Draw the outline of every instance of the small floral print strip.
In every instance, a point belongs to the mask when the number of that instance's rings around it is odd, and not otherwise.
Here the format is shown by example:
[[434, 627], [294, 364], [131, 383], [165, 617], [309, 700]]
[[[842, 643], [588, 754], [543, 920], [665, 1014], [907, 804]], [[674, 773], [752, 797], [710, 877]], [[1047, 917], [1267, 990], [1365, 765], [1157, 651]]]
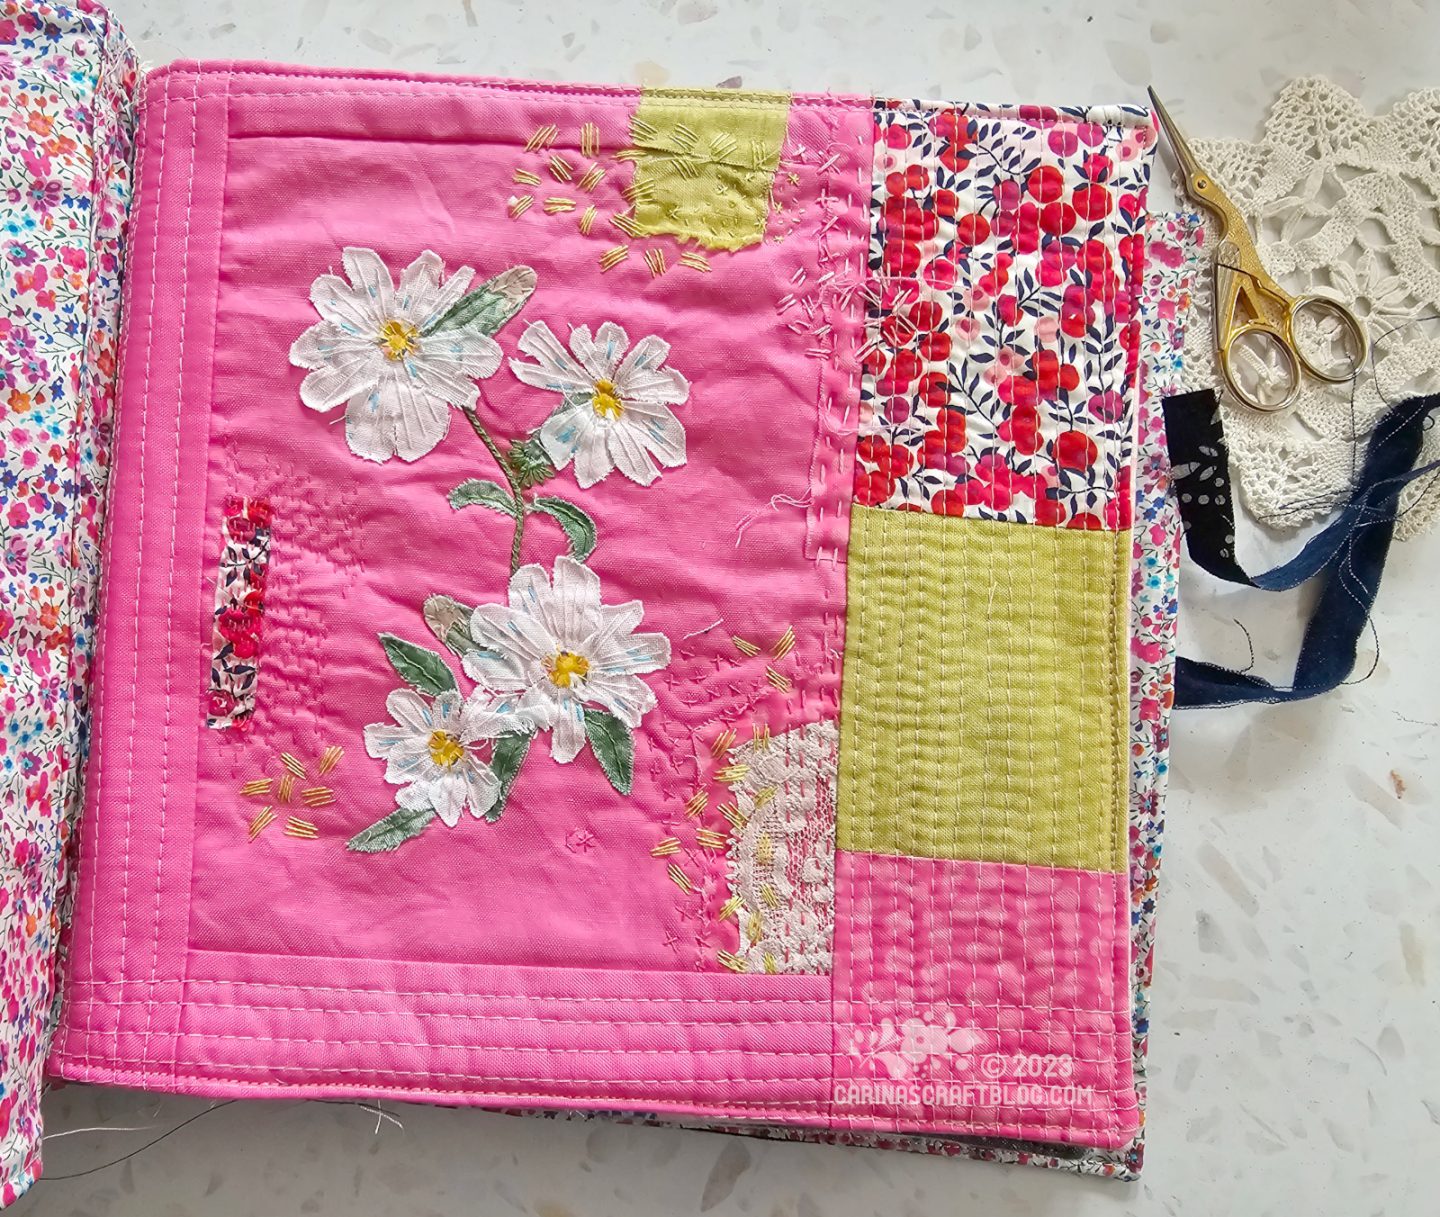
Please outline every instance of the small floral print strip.
[[255, 710], [266, 579], [271, 543], [271, 506], [267, 500], [230, 496], [224, 503], [224, 540], [216, 585], [211, 670], [209, 680], [207, 726], [217, 729], [246, 726]]
[[871, 295], [854, 497], [863, 505], [1080, 528], [1124, 529], [1130, 522], [1135, 385], [1139, 340], [1136, 292], [1143, 262], [1145, 201], [1154, 132], [1146, 111], [1126, 107], [1103, 111], [1030, 107], [1008, 110], [893, 101], [875, 104], [877, 130], [870, 253]]
[[121, 31], [100, 8], [85, 1], [73, 6], [0, 0], [0, 244], [0, 496], [4, 501], [5, 542], [0, 577], [0, 779], [5, 825], [0, 917], [4, 964], [0, 984], [0, 1205], [11, 1203], [39, 1174], [41, 1076], [56, 984], [57, 938], [68, 913], [65, 893], [78, 806], [94, 627], [102, 505], [108, 473], [122, 255], [120, 236], [129, 201], [136, 61]]

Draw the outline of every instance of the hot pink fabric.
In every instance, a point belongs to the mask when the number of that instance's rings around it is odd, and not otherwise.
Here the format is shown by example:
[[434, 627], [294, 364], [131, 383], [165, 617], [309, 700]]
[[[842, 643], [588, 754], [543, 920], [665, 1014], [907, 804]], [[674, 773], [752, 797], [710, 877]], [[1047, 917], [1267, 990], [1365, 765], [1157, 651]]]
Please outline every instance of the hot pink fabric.
[[[1111, 933], [1122, 877], [839, 855], [835, 976], [774, 976], [698, 968], [665, 863], [649, 852], [716, 768], [708, 747], [722, 726], [775, 732], [837, 717], [845, 603], [844, 550], [856, 413], [873, 128], [869, 99], [796, 96], [789, 117], [785, 204], [764, 244], [712, 259], [712, 271], [649, 276], [639, 258], [603, 274], [596, 258], [614, 240], [532, 212], [513, 220], [504, 211], [520, 149], [537, 128], [554, 123], [572, 142], [587, 121], [610, 148], [625, 140], [635, 91], [181, 63], [151, 77], [143, 123], [96, 713], [71, 978], [51, 1065], [62, 1076], [214, 1095], [383, 1095], [509, 1106], [554, 1106], [1117, 1143], [1134, 1128], [1133, 1093], [1125, 1105], [1124, 938]], [[391, 855], [357, 856], [339, 843], [394, 807], [394, 790], [359, 742], [397, 684], [375, 637], [381, 630], [433, 645], [418, 609], [433, 591], [474, 603], [504, 600], [509, 523], [495, 512], [450, 509], [444, 494], [465, 478], [496, 475], [462, 418], [421, 462], [365, 463], [348, 451], [339, 419], [302, 408], [288, 346], [315, 318], [308, 289], [348, 245], [371, 246], [395, 272], [426, 248], [485, 277], [522, 262], [538, 271], [538, 291], [498, 339], [508, 357], [526, 323], [544, 319], [556, 333], [616, 320], [633, 339], [658, 333], [693, 390], [676, 412], [687, 431], [688, 463], [644, 489], [615, 475], [582, 499], [602, 538], [590, 561], [609, 603], [642, 600], [645, 630], [668, 635], [673, 661], [648, 681], [660, 699], [637, 733], [634, 793], [617, 798], [593, 760], [554, 765], [542, 738], [500, 823], [432, 827]], [[1096, 1097], [1063, 1120], [1040, 1104], [988, 1104], [960, 1095], [917, 1104], [855, 1103], [856, 1045], [891, 1016], [912, 1021], [910, 1045], [957, 1045], [963, 1008], [987, 1051], [1073, 1055]], [[266, 499], [273, 511], [256, 715], [244, 732], [205, 727], [215, 575], [226, 495]], [[310, 811], [322, 840], [247, 836], [242, 781], [278, 774], [281, 750], [309, 760], [337, 743], [336, 803]], [[522, 436], [556, 403], [504, 372], [484, 382], [480, 415], [502, 435]], [[790, 628], [797, 642], [783, 661], [737, 655], [731, 633], [771, 646]], [[940, 936], [931, 961], [894, 926], [925, 917]], [[550, 564], [562, 538], [535, 525], [526, 559]], [[736, 946], [734, 919], [715, 922], [710, 954]], [[1075, 933], [1028, 914], [1075, 907]], [[765, 680], [767, 663], [784, 667], [788, 692]], [[606, 178], [596, 197], [615, 203], [622, 181]], [[569, 472], [553, 485], [577, 497]]]

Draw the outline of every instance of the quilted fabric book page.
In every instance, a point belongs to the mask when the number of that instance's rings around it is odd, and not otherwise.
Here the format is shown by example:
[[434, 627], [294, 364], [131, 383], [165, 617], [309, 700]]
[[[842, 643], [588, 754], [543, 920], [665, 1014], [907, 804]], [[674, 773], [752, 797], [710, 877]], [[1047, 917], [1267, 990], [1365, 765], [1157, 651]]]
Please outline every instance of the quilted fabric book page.
[[1119, 1148], [1135, 1135], [1128, 856], [1131, 528], [1146, 178], [1154, 135], [1144, 111], [982, 107], [854, 97], [614, 89], [183, 63], [150, 75], [142, 102], [91, 764], [69, 979], [50, 1067], [65, 1077], [211, 1095], [368, 1095]]

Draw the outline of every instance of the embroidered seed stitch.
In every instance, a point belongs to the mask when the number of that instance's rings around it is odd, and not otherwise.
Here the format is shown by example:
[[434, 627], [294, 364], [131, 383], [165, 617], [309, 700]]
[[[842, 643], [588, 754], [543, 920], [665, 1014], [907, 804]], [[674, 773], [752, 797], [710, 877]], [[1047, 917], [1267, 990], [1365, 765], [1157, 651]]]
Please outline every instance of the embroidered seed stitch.
[[712, 269], [711, 264], [705, 256], [693, 251], [685, 251], [679, 255], [678, 262], [683, 265], [702, 272], [709, 273]]
[[642, 234], [639, 226], [629, 214], [619, 213], [610, 217], [610, 223], [626, 235], [632, 238], [639, 238]]
[[733, 728], [726, 728], [713, 742], [710, 749], [713, 756], [718, 757], [730, 749], [736, 739], [736, 734]]
[[716, 770], [714, 776], [716, 781], [726, 784], [732, 784], [742, 781], [749, 771], [749, 765], [742, 763], [734, 763]]
[[706, 828], [702, 828], [697, 831], [696, 836], [697, 843], [704, 848], [719, 850], [726, 848], [727, 838], [715, 830]]
[[757, 723], [753, 728], [753, 740], [757, 749], [762, 751], [768, 748], [771, 738], [770, 725]]
[[678, 838], [672, 837], [666, 837], [650, 850], [650, 856], [657, 858], [672, 856], [680, 851], [680, 843]]
[[599, 164], [591, 166], [589, 170], [581, 177], [577, 183], [578, 188], [584, 191], [589, 192], [593, 190], [605, 176], [605, 171]]
[[554, 142], [558, 134], [558, 129], [553, 123], [539, 128], [530, 138], [525, 145], [525, 152], [533, 152], [547, 147]]
[[224, 538], [216, 585], [212, 632], [212, 655], [208, 691], [207, 726], [213, 729], [245, 728], [254, 713], [257, 691], [259, 654], [271, 536], [271, 507], [267, 500], [230, 496], [224, 503]]
[[306, 806], [313, 807], [329, 805], [335, 802], [334, 792], [329, 787], [313, 787], [302, 790], [301, 797]]
[[735, 803], [724, 803], [719, 806], [718, 810], [732, 825], [738, 828], [743, 827], [747, 821], [747, 817]]
[[792, 690], [793, 684], [791, 680], [771, 667], [766, 667], [766, 677], [770, 684], [778, 690], [787, 694]]
[[287, 820], [284, 830], [284, 835], [301, 839], [318, 839], [318, 830], [313, 823], [290, 816]]
[[793, 649], [796, 639], [793, 627], [787, 627], [785, 633], [776, 643], [772, 649], [772, 654], [777, 660], [782, 659]]
[[743, 973], [747, 971], [747, 966], [745, 961], [729, 951], [722, 949], [717, 951], [717, 957], [720, 963], [728, 969], [737, 973]]
[[288, 803], [293, 792], [295, 781], [295, 776], [288, 774], [280, 779], [278, 791], [278, 798], [281, 803]]
[[539, 175], [522, 168], [518, 168], [514, 170], [513, 179], [517, 184], [522, 184], [534, 186], [540, 185], [542, 181]]
[[754, 657], [760, 653], [760, 647], [737, 636], [732, 636], [731, 642], [741, 654], [747, 657]]
[[592, 159], [598, 155], [600, 148], [600, 139], [598, 127], [593, 122], [585, 122], [580, 129], [580, 148], [584, 157]]
[[269, 807], [264, 807], [250, 822], [248, 828], [248, 841], [253, 842], [276, 818], [273, 810]]
[[305, 767], [301, 761], [289, 752], [281, 752], [280, 757], [281, 763], [288, 772], [300, 778], [305, 778], [307, 775]]
[[678, 865], [671, 863], [666, 870], [670, 879], [686, 894], [692, 894], [694, 889], [686, 875]]
[[709, 798], [708, 791], [701, 789], [694, 794], [685, 802], [685, 809], [687, 817], [692, 818], [699, 815], [707, 807]]
[[590, 232], [598, 213], [597, 207], [592, 204], [586, 208], [579, 218], [578, 223], [579, 231], [584, 235], [588, 235]]
[[628, 257], [630, 248], [622, 245], [611, 248], [601, 255], [599, 262], [600, 268], [602, 272], [608, 271]]
[[247, 796], [269, 796], [273, 786], [273, 779], [266, 778], [254, 780], [244, 783], [240, 788], [240, 794]]
[[572, 180], [573, 172], [571, 165], [563, 156], [556, 154], [549, 159], [548, 166], [551, 174], [557, 181], [568, 182]]
[[646, 250], [644, 257], [652, 276], [657, 278], [665, 273], [667, 269], [666, 260], [662, 250], [655, 248]]
[[549, 215], [564, 213], [575, 210], [576, 204], [573, 200], [562, 197], [549, 197], [544, 200], [543, 207], [544, 212]]
[[534, 199], [532, 195], [527, 194], [519, 197], [512, 196], [507, 205], [507, 210], [512, 219], [520, 216], [533, 205]]
[[743, 907], [743, 901], [737, 896], [731, 896], [721, 907], [717, 915], [717, 920], [724, 921], [737, 914]]
[[320, 757], [317, 768], [320, 775], [324, 776], [333, 770], [338, 764], [344, 753], [343, 747], [335, 745], [326, 748]]

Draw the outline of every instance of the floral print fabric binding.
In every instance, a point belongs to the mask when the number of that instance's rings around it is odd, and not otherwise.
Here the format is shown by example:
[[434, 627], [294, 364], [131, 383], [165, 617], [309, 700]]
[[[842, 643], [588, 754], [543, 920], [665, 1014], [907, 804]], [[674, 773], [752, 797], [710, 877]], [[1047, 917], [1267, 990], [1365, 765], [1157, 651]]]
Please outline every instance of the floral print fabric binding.
[[67, 7], [0, 0], [0, 107], [5, 153], [0, 169], [0, 407], [0, 485], [4, 489], [6, 535], [0, 577], [0, 774], [7, 854], [0, 886], [0, 923], [4, 963], [0, 987], [0, 1205], [12, 1202], [39, 1175], [41, 1076], [57, 987], [56, 940], [69, 915], [71, 850], [79, 802], [79, 769], [85, 754], [102, 514], [109, 467], [123, 249], [120, 238], [131, 192], [130, 162], [137, 63], [123, 35], [102, 10], [86, 1]]
[[1144, 110], [1093, 111], [1030, 106], [1008, 111], [912, 102], [878, 102], [872, 231], [870, 333], [861, 392], [862, 423], [856, 463], [855, 500], [863, 505], [1080, 528], [1122, 529], [1129, 526], [1133, 396], [1139, 333], [1134, 284], [1143, 260], [1147, 150], [1155, 137]]

